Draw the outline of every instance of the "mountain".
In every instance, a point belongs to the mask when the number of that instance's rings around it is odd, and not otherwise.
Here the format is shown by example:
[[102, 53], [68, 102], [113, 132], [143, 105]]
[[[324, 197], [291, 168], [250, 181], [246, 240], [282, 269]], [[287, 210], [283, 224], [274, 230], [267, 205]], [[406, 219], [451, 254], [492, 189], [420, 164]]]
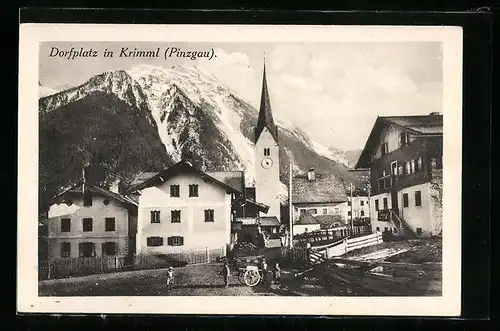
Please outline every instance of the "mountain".
[[357, 149], [359, 150], [353, 150], [345, 151], [344, 153], [347, 160], [347, 163], [349, 167], [354, 168], [362, 152], [362, 149]]
[[39, 82], [38, 86], [39, 90], [39, 98], [40, 98], [58, 93], [59, 91], [59, 90], [52, 88], [44, 86]]
[[[53, 140], [57, 140], [58, 152], [47, 152], [49, 156], [40, 161], [47, 172], [59, 174], [62, 170], [68, 178], [71, 173], [76, 173], [79, 165], [76, 161], [67, 168], [62, 165], [71, 162], [65, 154], [71, 155], [77, 152], [66, 152], [83, 139], [86, 143], [95, 138], [99, 143], [88, 148], [102, 158], [101, 162], [108, 162], [113, 171], [103, 166], [97, 166], [102, 177], [113, 172], [128, 178], [138, 171], [160, 170], [166, 165], [188, 158], [196, 165], [204, 169], [214, 171], [244, 170], [248, 185], [252, 185], [254, 178], [254, 158], [253, 129], [257, 122], [258, 110], [221, 83], [213, 76], [194, 67], [176, 66], [168, 69], [154, 66], [142, 65], [128, 71], [120, 70], [91, 77], [85, 84], [39, 99], [39, 111], [41, 124], [40, 139], [48, 146]], [[310, 140], [308, 136], [298, 128], [275, 119], [279, 129], [281, 174], [283, 183], [288, 181], [289, 161], [293, 161], [294, 175], [304, 172], [313, 167], [319, 172], [334, 172], [350, 182], [357, 180], [349, 171], [344, 154], [337, 150], [324, 147]], [[282, 186], [281, 196], [286, 195], [286, 185]], [[62, 186], [66, 178], [58, 178]], [[153, 157], [155, 161], [143, 159]]]

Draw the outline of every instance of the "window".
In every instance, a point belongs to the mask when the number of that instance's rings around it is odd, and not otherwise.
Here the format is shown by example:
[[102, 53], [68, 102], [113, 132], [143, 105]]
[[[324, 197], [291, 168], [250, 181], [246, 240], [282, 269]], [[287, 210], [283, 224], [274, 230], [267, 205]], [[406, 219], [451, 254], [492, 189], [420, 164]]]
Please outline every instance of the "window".
[[173, 197], [180, 197], [180, 186], [178, 185], [171, 185], [170, 188], [170, 196]]
[[338, 214], [340, 213], [340, 210], [337, 206], [335, 209], [335, 213]]
[[116, 251], [117, 243], [113, 242], [106, 242], [102, 243], [102, 256], [112, 256], [116, 255]]
[[385, 231], [387, 234], [388, 230], [388, 227], [385, 227], [384, 229], [384, 233]]
[[194, 184], [193, 185], [189, 185], [189, 197], [198, 197], [198, 185]]
[[311, 210], [311, 214], [317, 214], [317, 209], [311, 209], [310, 212]]
[[323, 214], [327, 214], [327, 208], [323, 208], [322, 211]]
[[380, 227], [376, 227], [376, 231], [379, 232], [380, 231]]
[[147, 240], [147, 246], [162, 246], [163, 244], [163, 238], [161, 237], [148, 237]]
[[375, 210], [378, 211], [379, 209], [379, 201], [377, 198], [375, 201]]
[[87, 207], [88, 206], [92, 206], [92, 194], [91, 196], [90, 192], [86, 192], [83, 197], [83, 205]]
[[391, 175], [395, 175], [395, 177], [398, 173], [398, 163], [397, 161], [393, 161], [391, 164]]
[[350, 212], [349, 210], [347, 214], [349, 215], [347, 216], [349, 216], [353, 215], [352, 214], [351, 210]]
[[411, 164], [408, 160], [408, 162], [406, 162], [406, 174], [411, 174]]
[[181, 211], [179, 210], [172, 210], [171, 213], [171, 222], [174, 223], [180, 223], [181, 221]]
[[150, 212], [151, 223], [160, 223], [160, 211], [156, 210]]
[[361, 210], [360, 215], [363, 216], [364, 216], [364, 212], [365, 211]]
[[68, 242], [62, 242], [61, 245], [61, 258], [67, 258], [71, 257], [71, 244]]
[[404, 193], [403, 196], [403, 207], [408, 207], [409, 205], [409, 198], [407, 193]]
[[207, 209], [203, 212], [205, 212], [205, 222], [214, 222], [214, 210], [212, 209]]
[[415, 206], [421, 206], [421, 191], [416, 191], [415, 194]]
[[422, 170], [423, 166], [423, 162], [421, 157], [420, 156], [417, 160], [417, 167], [419, 171]]
[[109, 206], [110, 200], [106, 199], [105, 199], [103, 200], [103, 204], [107, 206], [108, 204]]
[[381, 148], [381, 155], [384, 155], [388, 153], [388, 146], [387, 142], [383, 142], [385, 143], [382, 143]]
[[361, 206], [364, 206], [364, 201], [361, 200], [360, 203]]
[[83, 231], [86, 232], [91, 232], [93, 229], [93, 225], [92, 218], [83, 218]]
[[168, 245], [173, 246], [182, 246], [184, 243], [184, 238], [180, 236], [174, 236], [172, 237], [168, 237], [167, 241]]
[[416, 228], [416, 231], [417, 235], [421, 236], [422, 234], [422, 228]]
[[411, 160], [411, 172], [412, 174], [416, 172], [415, 161], [416, 160]]
[[388, 208], [388, 200], [387, 198], [383, 198], [383, 202], [384, 210], [387, 210]]
[[82, 242], [84, 243], [79, 243], [79, 257], [94, 257], [96, 256], [95, 249], [95, 244], [92, 242]]
[[264, 148], [264, 156], [270, 156], [270, 148]]
[[409, 139], [409, 134], [405, 132], [402, 132], [400, 135], [400, 142], [401, 146], [405, 146], [405, 145], [409, 144], [410, 140]]
[[61, 232], [70, 232], [71, 230], [71, 222], [70, 218], [61, 218]]
[[399, 165], [398, 168], [398, 175], [401, 176], [404, 174], [404, 167], [401, 165]]
[[105, 231], [115, 231], [115, 218], [105, 218]]

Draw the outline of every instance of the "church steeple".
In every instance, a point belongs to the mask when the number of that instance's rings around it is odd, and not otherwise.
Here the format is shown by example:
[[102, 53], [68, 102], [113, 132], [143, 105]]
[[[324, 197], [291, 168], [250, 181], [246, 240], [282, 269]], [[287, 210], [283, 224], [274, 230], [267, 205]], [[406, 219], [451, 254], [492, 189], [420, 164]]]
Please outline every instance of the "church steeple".
[[266, 75], [265, 58], [264, 59], [263, 78], [262, 85], [261, 100], [257, 126], [255, 129], [255, 143], [264, 129], [267, 128], [273, 137], [276, 141], [278, 140], [277, 133], [277, 128], [274, 122], [272, 114], [270, 101], [266, 79]]

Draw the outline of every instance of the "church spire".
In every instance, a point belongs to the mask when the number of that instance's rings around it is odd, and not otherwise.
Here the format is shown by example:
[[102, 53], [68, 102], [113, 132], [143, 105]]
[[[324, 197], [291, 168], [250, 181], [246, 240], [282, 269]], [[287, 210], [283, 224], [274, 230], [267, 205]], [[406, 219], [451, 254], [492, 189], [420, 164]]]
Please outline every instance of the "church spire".
[[277, 128], [274, 122], [272, 114], [270, 101], [267, 84], [266, 77], [265, 56], [264, 59], [263, 78], [262, 85], [261, 100], [258, 120], [256, 129], [255, 130], [255, 141], [257, 141], [259, 137], [263, 130], [267, 127], [274, 139], [277, 141]]

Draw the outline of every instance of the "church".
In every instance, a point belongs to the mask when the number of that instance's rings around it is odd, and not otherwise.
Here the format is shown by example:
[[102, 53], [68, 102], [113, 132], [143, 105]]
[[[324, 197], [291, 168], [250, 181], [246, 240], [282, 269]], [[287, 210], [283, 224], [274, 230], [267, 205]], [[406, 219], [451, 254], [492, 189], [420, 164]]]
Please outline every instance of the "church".
[[268, 207], [267, 212], [253, 208], [253, 206], [244, 206], [241, 210], [241, 214], [236, 215], [234, 220], [237, 225], [240, 235], [242, 241], [256, 242], [256, 238], [264, 237], [266, 242], [270, 240], [279, 240], [280, 236], [281, 222], [281, 204], [278, 194], [280, 187], [280, 157], [279, 159], [280, 148], [278, 138], [278, 129], [273, 118], [266, 76], [266, 69], [264, 64], [261, 96], [259, 114], [254, 133], [255, 157], [255, 183], [254, 187], [247, 187], [245, 191], [246, 201], [255, 201]]

